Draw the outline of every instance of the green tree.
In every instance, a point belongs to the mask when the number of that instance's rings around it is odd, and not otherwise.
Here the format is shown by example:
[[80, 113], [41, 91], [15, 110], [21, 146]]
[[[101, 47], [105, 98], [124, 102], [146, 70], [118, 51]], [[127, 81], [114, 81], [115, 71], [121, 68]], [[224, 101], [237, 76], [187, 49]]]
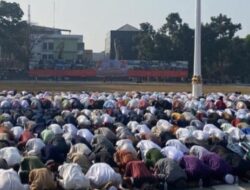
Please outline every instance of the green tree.
[[[246, 61], [245, 65], [246, 63], [245, 71], [250, 71], [250, 33], [245, 39], [245, 45], [246, 57]], [[248, 72], [247, 76], [248, 76], [247, 81], [249, 84], [250, 80], [250, 76]]]
[[232, 60], [234, 64], [232, 64], [232, 68], [230, 68], [230, 74], [233, 73], [231, 76], [237, 76], [236, 80], [237, 79], [241, 81], [241, 82], [245, 82], [249, 83], [250, 81], [250, 77], [249, 73], [250, 69], [250, 35], [249, 35], [245, 37], [247, 38], [241, 38], [243, 39], [237, 38], [235, 38], [231, 47], [232, 48], [231, 57], [232, 55]]
[[232, 23], [232, 22], [231, 18], [229, 18], [225, 15], [219, 14], [219, 16], [215, 17], [211, 17], [211, 21], [210, 26], [211, 28], [217, 36], [217, 39], [224, 39], [226, 38], [230, 40], [235, 36], [236, 32], [240, 30], [241, 28], [241, 24], [236, 24]]
[[155, 59], [157, 60], [166, 61], [170, 61], [172, 54], [171, 56], [172, 48], [172, 42], [169, 36], [166, 36], [166, 35], [159, 32], [157, 32], [155, 36], [154, 43]]
[[150, 23], [142, 23], [141, 25], [140, 23], [140, 28], [141, 32], [135, 37], [135, 41], [137, 45], [136, 48], [136, 49], [138, 53], [138, 59], [145, 60], [150, 60], [154, 59], [155, 55], [155, 49], [154, 51], [155, 44], [155, 40], [154, 42], [155, 37], [155, 33], [156, 33], [153, 27]]
[[176, 50], [176, 57], [175, 55], [176, 60], [183, 60], [188, 61], [189, 65], [189, 75], [191, 76], [193, 68], [194, 47], [194, 30], [190, 28], [188, 24], [184, 23], [183, 23], [177, 35], [175, 44]]
[[180, 51], [180, 45], [181, 43], [179, 38], [179, 34], [182, 27], [182, 20], [179, 15], [178, 13], [170, 13], [166, 18], [166, 23], [160, 28], [159, 32], [164, 35], [168, 36], [171, 41], [171, 46], [169, 54], [170, 54], [169, 60], [173, 61], [174, 60], [178, 60], [178, 58], [181, 52]]
[[224, 15], [220, 14], [219, 16], [215, 17], [211, 17], [211, 22], [204, 25], [202, 31], [202, 54], [203, 74], [208, 80], [213, 79], [220, 81], [226, 81], [228, 77], [226, 72], [232, 63], [232, 55], [230, 50], [237, 31], [241, 29], [241, 25], [232, 23], [231, 19]]
[[[171, 41], [166, 44], [171, 46], [167, 49], [166, 49], [168, 53], [167, 52], [168, 59], [166, 59], [170, 61], [183, 60], [187, 60], [189, 63], [189, 68], [191, 72], [193, 60], [194, 34], [194, 32], [189, 26], [187, 23], [183, 23], [181, 18], [179, 14], [177, 13], [172, 13], [168, 15], [166, 19], [166, 23], [160, 28], [159, 33], [166, 36]], [[163, 40], [160, 42], [165, 43]], [[161, 55], [164, 56], [164, 54]]]
[[243, 82], [247, 80], [249, 70], [249, 67], [247, 67], [247, 52], [245, 40], [237, 37], [238, 38], [235, 38], [231, 41], [229, 51], [230, 57], [229, 55], [230, 60], [229, 60], [231, 64], [228, 66], [226, 72], [229, 77], [231, 81], [231, 82], [235, 82], [235, 80], [239, 80]]
[[136, 38], [136, 42], [137, 46], [136, 47], [138, 54], [138, 58], [144, 60], [158, 60], [168, 62], [179, 60], [184, 60], [188, 61], [190, 65], [189, 68], [192, 69], [193, 58], [194, 36], [194, 31], [186, 23], [182, 23], [182, 20], [178, 13], [171, 13], [166, 17], [166, 21], [160, 29], [156, 32], [153, 27], [150, 23], [143, 23], [139, 26], [141, 26], [141, 31]]
[[[237, 80], [250, 81], [250, 78], [248, 72], [250, 69], [250, 34], [244, 39], [237, 37], [236, 34], [241, 28], [241, 24], [232, 22], [231, 18], [229, 18], [225, 15], [221, 14], [215, 17], [211, 17], [211, 21], [202, 25], [202, 72], [203, 78], [209, 82], [231, 82]], [[167, 61], [186, 60], [189, 62], [189, 75], [192, 76], [194, 47], [194, 30], [190, 28], [188, 24], [184, 23], [178, 13], [172, 13], [167, 16], [166, 21], [158, 31], [156, 32], [150, 23], [141, 23], [141, 33], [137, 36], [136, 41], [138, 53], [138, 58], [144, 60], [153, 60], [151, 59]]]
[[182, 19], [181, 19], [179, 14], [177, 13], [173, 13], [169, 14], [166, 18], [166, 23], [160, 28], [160, 32], [169, 35], [167, 36], [173, 37], [177, 35], [180, 30], [182, 26]]
[[29, 48], [28, 47], [29, 41], [28, 24], [24, 21], [22, 21], [23, 13], [18, 3], [11, 3], [4, 1], [0, 1], [0, 44], [2, 51], [2, 55], [5, 57], [9, 58], [13, 58], [23, 63], [28, 63]]

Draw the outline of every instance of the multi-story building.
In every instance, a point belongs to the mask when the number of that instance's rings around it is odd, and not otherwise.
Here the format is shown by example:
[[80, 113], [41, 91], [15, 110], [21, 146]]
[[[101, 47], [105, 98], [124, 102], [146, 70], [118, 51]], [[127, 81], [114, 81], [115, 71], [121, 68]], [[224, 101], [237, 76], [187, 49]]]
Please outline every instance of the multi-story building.
[[[56, 68], [61, 69], [67, 68], [74, 67], [74, 65], [79, 65], [79, 63], [83, 63], [84, 50], [83, 35], [70, 35], [71, 30], [66, 30], [54, 28], [31, 25], [31, 30], [30, 41], [31, 55], [29, 67], [32, 68]], [[68, 35], [63, 33], [68, 32]]]
[[110, 59], [125, 60], [135, 60], [138, 58], [137, 53], [135, 47], [135, 38], [138, 34], [140, 31], [136, 28], [128, 24], [126, 24], [117, 30], [113, 30], [109, 32], [106, 38], [105, 43], [105, 53], [106, 57]]

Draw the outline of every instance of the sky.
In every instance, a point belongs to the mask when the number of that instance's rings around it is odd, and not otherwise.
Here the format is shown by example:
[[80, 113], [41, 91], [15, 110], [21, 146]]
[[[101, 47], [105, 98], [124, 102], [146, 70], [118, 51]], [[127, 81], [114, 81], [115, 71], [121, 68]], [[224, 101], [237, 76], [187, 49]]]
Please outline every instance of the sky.
[[[96, 52], [104, 51], [105, 45], [105, 37], [110, 30], [115, 30], [126, 24], [132, 25], [138, 28], [140, 23], [147, 22], [151, 23], [155, 29], [159, 29], [163, 25], [168, 14], [175, 12], [179, 13], [184, 22], [188, 23], [193, 29], [195, 20], [195, 0], [17, 0], [7, 1], [19, 3], [24, 12], [24, 19], [27, 20], [28, 4], [31, 4], [31, 22], [45, 26], [53, 27], [53, 15], [54, 10], [53, 5], [55, 1], [55, 27], [66, 29], [70, 29], [72, 34], [78, 34], [83, 35], [85, 44], [85, 49], [92, 49]], [[231, 18], [233, 23], [242, 23], [242, 30], [236, 34], [244, 38], [248, 34], [250, 34], [250, 10], [250, 0], [202, 0], [202, 22], [205, 23], [210, 21], [211, 16], [217, 16], [221, 13], [226, 15]]]

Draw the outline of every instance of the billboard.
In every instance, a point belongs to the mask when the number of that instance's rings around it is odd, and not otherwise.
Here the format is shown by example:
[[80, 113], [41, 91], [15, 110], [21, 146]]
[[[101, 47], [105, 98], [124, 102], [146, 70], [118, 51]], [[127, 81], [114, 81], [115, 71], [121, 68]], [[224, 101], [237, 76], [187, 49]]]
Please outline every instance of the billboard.
[[128, 75], [128, 63], [127, 61], [119, 60], [103, 60], [105, 61], [97, 62], [96, 67], [96, 76], [99, 77], [127, 77]]
[[76, 68], [75, 64], [73, 69], [65, 66], [67, 65], [60, 64], [54, 65], [59, 67], [53, 69], [49, 68], [37, 69], [29, 69], [29, 76], [34, 77], [75, 77], [79, 78], [94, 77], [108, 77], [106, 78], [115, 77], [133, 77], [137, 78], [142, 77], [149, 77], [172, 78], [188, 78], [188, 62], [184, 61], [179, 61], [167, 63], [163, 62], [155, 61], [148, 62], [125, 60], [127, 61], [121, 60], [107, 60], [101, 61], [96, 63], [96, 64], [89, 67], [85, 65], [85, 68]]

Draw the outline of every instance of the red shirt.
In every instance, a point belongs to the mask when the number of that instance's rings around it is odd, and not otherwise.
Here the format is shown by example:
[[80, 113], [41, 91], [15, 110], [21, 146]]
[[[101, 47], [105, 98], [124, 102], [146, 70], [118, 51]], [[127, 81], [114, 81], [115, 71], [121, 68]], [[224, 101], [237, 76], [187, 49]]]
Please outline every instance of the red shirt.
[[226, 105], [222, 100], [218, 100], [216, 103], [216, 105], [217, 109], [222, 110], [226, 109]]
[[154, 178], [154, 177], [151, 173], [147, 168], [144, 162], [140, 161], [131, 161], [126, 165], [125, 174], [124, 176], [127, 177], [140, 178]]
[[28, 140], [32, 138], [34, 138], [34, 136], [30, 131], [26, 130], [25, 130], [21, 136], [19, 140], [21, 142], [18, 144], [22, 144], [25, 145]]

